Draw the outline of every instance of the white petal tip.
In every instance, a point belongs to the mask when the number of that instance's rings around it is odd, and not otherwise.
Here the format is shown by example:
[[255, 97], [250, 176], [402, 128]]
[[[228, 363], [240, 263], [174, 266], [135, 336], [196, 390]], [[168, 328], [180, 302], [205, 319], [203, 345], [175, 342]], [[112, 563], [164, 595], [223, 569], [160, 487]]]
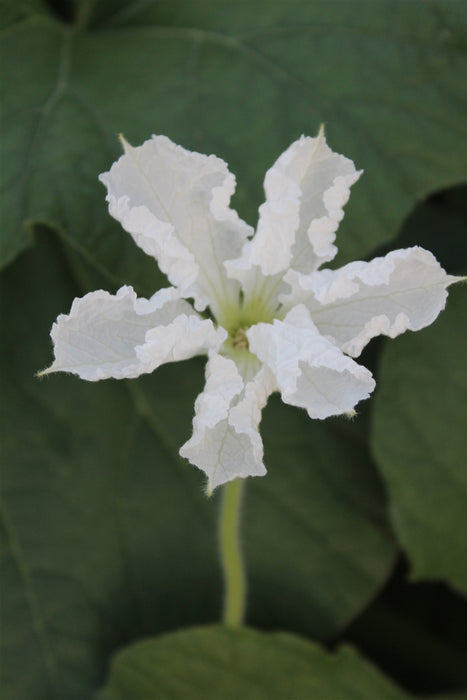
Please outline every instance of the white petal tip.
[[52, 367], [50, 367], [43, 370], [37, 372], [33, 375], [37, 378], [41, 378], [53, 372], [54, 370], [53, 371]]
[[467, 281], [467, 276], [454, 276], [448, 275], [447, 280], [447, 285], [445, 286], [450, 286], [451, 284], [460, 283], [466, 283]]
[[118, 137], [123, 149], [125, 153], [129, 153], [133, 148], [130, 143], [126, 140], [124, 136], [120, 133]]
[[75, 374], [79, 374], [66, 368], [59, 367], [55, 361], [51, 366], [44, 369], [35, 373], [34, 376], [39, 379], [41, 379], [46, 376], [62, 372], [62, 373]]

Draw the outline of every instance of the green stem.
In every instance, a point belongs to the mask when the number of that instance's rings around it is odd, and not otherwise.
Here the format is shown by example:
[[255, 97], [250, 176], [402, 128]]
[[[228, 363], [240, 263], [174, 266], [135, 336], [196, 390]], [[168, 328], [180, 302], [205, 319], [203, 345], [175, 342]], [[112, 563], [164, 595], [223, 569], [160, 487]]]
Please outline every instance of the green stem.
[[224, 485], [223, 489], [219, 528], [220, 550], [222, 569], [224, 581], [224, 595], [223, 624], [232, 627], [242, 626], [245, 612], [246, 581], [240, 541], [240, 534], [239, 530], [241, 505], [244, 484], [244, 480], [239, 478]]

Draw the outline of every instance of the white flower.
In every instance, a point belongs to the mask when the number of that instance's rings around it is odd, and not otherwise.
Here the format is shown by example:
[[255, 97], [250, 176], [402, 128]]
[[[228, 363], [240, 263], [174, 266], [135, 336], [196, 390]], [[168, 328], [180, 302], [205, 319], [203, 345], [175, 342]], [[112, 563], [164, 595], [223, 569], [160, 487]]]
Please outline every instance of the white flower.
[[174, 286], [157, 292], [149, 299], [138, 299], [132, 287], [122, 287], [114, 296], [100, 289], [74, 301], [69, 314], [59, 316], [51, 331], [56, 359], [46, 373], [65, 370], [91, 381], [107, 378], [132, 378], [156, 369], [161, 364], [207, 353], [206, 387], [196, 400], [192, 436], [179, 452], [208, 475], [208, 491], [235, 478], [265, 475], [262, 441], [258, 431], [262, 410], [272, 392], [279, 391], [285, 403], [305, 408], [312, 419], [351, 412], [359, 401], [368, 397], [376, 385], [369, 371], [352, 360], [376, 334], [394, 337], [407, 329], [418, 330], [433, 322], [446, 303], [447, 286], [457, 279], [446, 274], [432, 254], [418, 247], [396, 251], [370, 262], [355, 262], [337, 270], [317, 269], [335, 256], [334, 238], [352, 185], [360, 176], [352, 161], [330, 151], [322, 130], [316, 138], [303, 137], [290, 146], [265, 175], [266, 202], [260, 207], [257, 234], [228, 206], [236, 182], [223, 160], [187, 151], [163, 136], [155, 136], [136, 149], [124, 142], [125, 154], [100, 178], [108, 190], [109, 210], [147, 254], [153, 256]]

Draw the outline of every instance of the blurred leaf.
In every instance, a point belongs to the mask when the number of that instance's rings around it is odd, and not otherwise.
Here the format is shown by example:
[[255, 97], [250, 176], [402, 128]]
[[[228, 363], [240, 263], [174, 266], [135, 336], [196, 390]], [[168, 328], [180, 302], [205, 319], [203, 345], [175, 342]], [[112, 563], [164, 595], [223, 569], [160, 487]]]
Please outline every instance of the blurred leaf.
[[[88, 4], [86, 23], [89, 28], [93, 29], [101, 24], [105, 23], [109, 24], [115, 22], [120, 17], [128, 12], [133, 13], [135, 12], [140, 13], [143, 5], [133, 0], [91, 0]], [[77, 12], [79, 13], [82, 4], [82, 0], [73, 0]]]
[[126, 700], [130, 698], [156, 698], [160, 700], [239, 700], [275, 700], [315, 698], [320, 700], [341, 698], [347, 700], [408, 700], [409, 696], [393, 685], [348, 647], [331, 654], [311, 643], [289, 634], [266, 635], [247, 628], [231, 629], [220, 627], [206, 627], [176, 632], [157, 639], [147, 640], [120, 652], [113, 661], [109, 681], [100, 698], [104, 700]]
[[467, 687], [467, 599], [457, 594], [446, 583], [425, 581], [416, 583], [408, 581], [408, 565], [405, 561], [400, 563], [383, 592], [367, 608], [344, 633], [339, 641], [357, 646], [361, 653], [390, 677], [397, 679], [399, 684], [418, 695], [432, 694], [443, 691], [456, 691]]
[[[47, 363], [50, 349], [45, 331], [61, 306], [76, 293], [62, 256], [50, 236], [5, 273], [2, 287], [3, 319], [10, 332], [2, 348], [2, 535], [2, 621], [9, 634], [3, 634], [2, 689], [5, 697], [22, 699], [84, 698], [102, 675], [106, 658], [113, 647], [150, 632], [215, 618], [219, 607], [214, 508], [205, 502], [195, 469], [181, 463], [142, 406], [136, 406], [128, 384], [109, 381], [94, 385], [66, 376], [40, 382], [32, 373]], [[178, 430], [189, 433], [193, 398], [201, 387], [201, 376], [185, 363], [177, 374], [177, 392], [167, 383], [173, 377], [161, 375], [156, 387]]]
[[466, 233], [467, 211], [467, 185], [461, 185], [434, 194], [427, 200], [418, 205], [405, 221], [399, 234], [395, 240], [377, 251], [377, 255], [384, 255], [395, 248], [404, 248], [419, 245], [432, 252], [443, 267], [451, 274], [462, 274], [467, 268], [467, 238]]
[[[9, 634], [3, 634], [3, 686], [8, 698], [84, 697], [102, 676], [109, 652], [136, 638], [174, 628], [218, 619], [222, 596], [217, 563], [216, 525], [219, 494], [209, 501], [202, 495], [202, 473], [178, 457], [178, 449], [190, 433], [194, 399], [203, 384], [202, 360], [168, 365], [137, 381], [88, 383], [71, 376], [56, 376], [40, 381], [32, 373], [48, 364], [51, 352], [46, 330], [78, 291], [62, 248], [50, 233], [41, 234], [37, 245], [2, 274], [3, 325], [9, 330], [2, 345], [2, 396], [1, 411], [3, 462], [1, 513], [3, 536], [2, 620]], [[386, 525], [384, 496], [370, 462], [358, 422], [312, 423], [305, 413], [273, 402], [266, 412], [263, 430], [269, 474], [265, 478], [248, 480], [243, 528], [251, 581], [249, 619], [329, 638], [366, 605], [386, 579], [394, 557], [394, 545]]]
[[373, 448], [376, 459], [387, 482], [394, 525], [412, 563], [414, 578], [445, 578], [461, 591], [467, 593], [467, 489], [465, 411], [467, 392], [465, 365], [467, 333], [465, 323], [465, 287], [451, 288], [447, 307], [433, 326], [417, 334], [409, 333], [388, 344], [383, 354], [378, 392], [374, 404]]
[[185, 146], [224, 157], [238, 177], [239, 189], [236, 202], [242, 214], [254, 224], [265, 170], [300, 133], [314, 134], [325, 121], [331, 146], [354, 159], [367, 173], [353, 193], [341, 238], [342, 260], [364, 256], [369, 250], [395, 236], [400, 223], [414, 203], [429, 192], [466, 179], [466, 145], [464, 135], [466, 64], [466, 15], [461, 1], [406, 2], [275, 0], [233, 3], [228, 0], [161, 0], [157, 3], [117, 2], [112, 13], [109, 4], [91, 6], [90, 19], [101, 23], [92, 31], [76, 31], [52, 18], [35, 16], [3, 32], [1, 64], [5, 67], [3, 188], [4, 218], [0, 256], [3, 263], [12, 259], [29, 244], [33, 223], [44, 222], [61, 231], [71, 242], [120, 281], [131, 282], [151, 291], [163, 281], [106, 212], [103, 187], [97, 183], [97, 173], [108, 168], [119, 153], [116, 135], [122, 131], [135, 144], [155, 133], [164, 133]]
[[9, 26], [25, 19], [32, 15], [39, 14], [48, 14], [48, 10], [44, 1], [42, 0], [18, 0], [14, 3], [9, 0], [0, 0], [0, 30], [6, 29]]
[[396, 548], [387, 524], [385, 495], [370, 459], [364, 438], [366, 424], [341, 418], [324, 421], [311, 421], [305, 412], [285, 406], [277, 396], [271, 399], [264, 413], [261, 431], [265, 445], [265, 463], [269, 473], [265, 479], [251, 479], [246, 494], [244, 533], [247, 558], [251, 580], [250, 603], [250, 620], [254, 625], [271, 629], [284, 627], [321, 638], [333, 636], [364, 607], [387, 578], [393, 566]]

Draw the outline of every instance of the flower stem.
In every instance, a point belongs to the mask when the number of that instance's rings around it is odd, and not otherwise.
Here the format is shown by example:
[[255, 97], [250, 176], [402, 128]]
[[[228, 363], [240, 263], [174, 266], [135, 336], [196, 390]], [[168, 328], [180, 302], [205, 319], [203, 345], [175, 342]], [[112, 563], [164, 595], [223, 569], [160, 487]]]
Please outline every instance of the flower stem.
[[244, 480], [238, 478], [222, 486], [223, 490], [219, 526], [220, 551], [224, 585], [224, 594], [223, 623], [230, 627], [237, 627], [242, 626], [245, 612], [246, 581], [240, 541], [240, 517]]

